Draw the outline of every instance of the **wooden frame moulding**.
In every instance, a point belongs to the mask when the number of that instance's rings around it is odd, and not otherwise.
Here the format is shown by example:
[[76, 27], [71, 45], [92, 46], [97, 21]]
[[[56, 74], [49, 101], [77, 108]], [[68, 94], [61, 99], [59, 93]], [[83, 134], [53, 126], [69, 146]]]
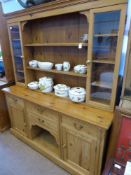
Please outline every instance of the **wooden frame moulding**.
[[[10, 27], [13, 26], [17, 25], [19, 27], [20, 41], [22, 54], [21, 57], [23, 62], [23, 45], [22, 41], [21, 32], [20, 22], [16, 22], [16, 23], [9, 24], [7, 25], [8, 29], [9, 38], [10, 44], [11, 53], [12, 57], [12, 61], [13, 65], [14, 73], [16, 84], [24, 86], [24, 83], [18, 82], [16, 74], [16, 67], [14, 58], [14, 54], [11, 41]], [[23, 65], [23, 69], [24, 71], [24, 67]]]
[[[98, 106], [100, 108], [109, 110], [113, 111], [114, 109], [116, 94], [118, 78], [118, 74], [120, 61], [120, 56], [122, 47], [122, 43], [124, 31], [124, 27], [123, 24], [125, 24], [126, 14], [126, 6], [121, 5], [117, 5], [115, 6], [105, 7], [92, 10], [91, 9], [90, 16], [89, 34], [88, 45], [88, 58], [87, 62], [88, 66], [88, 74], [87, 91], [88, 91], [87, 96], [87, 104], [95, 106]], [[93, 37], [94, 19], [94, 13], [106, 12], [110, 11], [114, 11], [116, 10], [121, 10], [120, 21], [118, 35], [117, 46], [117, 50], [115, 60], [114, 78], [113, 79], [112, 94], [111, 101], [110, 105], [103, 104], [96, 102], [91, 101], [90, 98], [91, 86], [88, 85], [91, 84], [91, 80], [92, 64], [92, 55]]]
[[41, 5], [37, 7], [32, 7], [31, 9], [27, 10], [22, 10], [19, 12], [14, 13], [10, 13], [10, 14], [4, 16], [7, 18], [7, 22], [10, 23], [21, 21], [30, 20], [40, 18], [47, 17], [64, 14], [71, 13], [78, 11], [83, 11], [87, 10], [92, 9], [114, 5], [120, 4], [124, 4], [127, 3], [127, 0], [116, 0], [118, 1], [110, 0], [106, 0], [106, 3], [105, 0], [100, 0], [88, 1], [88, 2], [84, 0], [83, 1], [77, 0], [79, 1], [75, 0], [73, 2], [69, 0], [69, 1], [67, 0], [66, 2], [62, 2], [62, 0], [58, 1], [52, 3]]

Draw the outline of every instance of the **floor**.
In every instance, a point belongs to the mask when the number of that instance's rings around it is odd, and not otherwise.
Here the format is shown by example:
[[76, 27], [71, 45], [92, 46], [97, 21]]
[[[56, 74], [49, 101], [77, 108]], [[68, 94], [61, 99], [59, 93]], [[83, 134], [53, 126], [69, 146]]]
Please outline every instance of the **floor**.
[[7, 131], [3, 133], [0, 133], [0, 175], [70, 175], [62, 169], [57, 166], [43, 156], [41, 155], [19, 140], [12, 135], [11, 135], [9, 131]]

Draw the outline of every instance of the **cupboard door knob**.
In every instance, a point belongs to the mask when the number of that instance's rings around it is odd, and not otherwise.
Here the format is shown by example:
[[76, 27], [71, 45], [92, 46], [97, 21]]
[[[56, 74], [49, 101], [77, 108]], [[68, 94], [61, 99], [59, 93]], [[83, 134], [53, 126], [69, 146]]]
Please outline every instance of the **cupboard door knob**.
[[40, 121], [43, 123], [46, 121], [42, 120]]
[[75, 122], [74, 125], [75, 129], [79, 130], [83, 129], [83, 126], [81, 125], [77, 125]]
[[40, 107], [37, 107], [38, 112], [43, 113], [44, 111], [45, 110]]
[[87, 60], [87, 62], [85, 63], [90, 64], [91, 62], [91, 60]]
[[14, 99], [14, 100], [16, 104], [18, 100], [16, 99]]
[[24, 127], [28, 126], [26, 125], [28, 124], [24, 123]]
[[61, 147], [66, 148], [66, 144], [62, 144], [64, 145]]

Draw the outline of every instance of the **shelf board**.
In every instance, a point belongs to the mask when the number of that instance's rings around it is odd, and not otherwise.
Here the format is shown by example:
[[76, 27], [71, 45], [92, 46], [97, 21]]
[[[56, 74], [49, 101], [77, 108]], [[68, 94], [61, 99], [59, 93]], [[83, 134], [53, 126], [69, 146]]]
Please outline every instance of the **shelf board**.
[[76, 73], [72, 71], [67, 72], [63, 71], [58, 71], [54, 69], [49, 70], [45, 70], [37, 68], [33, 68], [28, 66], [27, 69], [32, 70], [39, 71], [52, 73], [57, 74], [62, 74], [71, 76], [82, 77], [86, 78], [87, 76], [87, 74], [82, 74]]
[[108, 22], [112, 23], [120, 22], [117, 20], [104, 20], [100, 21], [96, 21], [95, 24], [106, 23], [110, 23]]
[[111, 33], [109, 34], [94, 34], [94, 37], [108, 37], [112, 36], [113, 37], [117, 37], [119, 35], [116, 33]]
[[112, 89], [112, 84], [106, 82], [94, 81], [96, 82], [92, 82], [91, 85], [94, 86], [100, 87], [103, 88]]
[[12, 39], [12, 41], [20, 41], [20, 39]]
[[39, 145], [41, 147], [47, 148], [51, 153], [52, 151], [52, 155], [53, 154], [59, 155], [59, 151], [58, 146], [55, 141], [52, 137], [52, 136], [48, 134], [49, 135], [45, 135], [43, 132], [42, 134], [33, 139], [33, 142], [37, 143], [37, 145]]
[[[79, 43], [33, 43], [31, 44], [26, 44], [23, 46], [28, 47], [38, 47], [47, 46], [52, 47], [50, 46], [58, 47], [59, 46], [60, 47], [69, 46], [67, 47], [71, 46], [78, 47], [79, 45]], [[89, 45], [87, 43], [83, 43], [82, 45], [83, 47], [87, 47]]]
[[24, 73], [24, 70], [15, 70], [20, 73]]
[[107, 59], [109, 60], [103, 59], [99, 60], [94, 60], [91, 62], [96, 63], [109, 64], [113, 64], [114, 66], [115, 62], [116, 61], [112, 60]]
[[114, 47], [110, 46], [103, 46], [105, 45], [101, 46], [95, 46], [94, 44], [93, 48], [96, 49], [94, 48], [103, 49], [110, 49], [110, 47], [112, 47], [112, 49], [116, 49], [116, 46], [112, 46]]
[[91, 100], [98, 103], [102, 103], [106, 105], [109, 105], [110, 104], [110, 100], [108, 99], [103, 99], [91, 97]]
[[[54, 89], [52, 92], [46, 93], [42, 92], [40, 89], [34, 90], [28, 88], [29, 90], [37, 92], [44, 95], [52, 96], [56, 99], [60, 99], [74, 103], [74, 102], [71, 101], [69, 97], [63, 97], [55, 95]], [[85, 105], [86, 104], [85, 100], [84, 102], [78, 103], [81, 104]]]

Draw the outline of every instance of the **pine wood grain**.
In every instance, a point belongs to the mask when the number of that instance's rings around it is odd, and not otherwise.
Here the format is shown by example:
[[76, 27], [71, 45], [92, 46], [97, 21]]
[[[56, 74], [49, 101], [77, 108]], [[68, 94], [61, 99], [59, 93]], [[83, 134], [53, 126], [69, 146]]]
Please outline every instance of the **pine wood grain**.
[[4, 88], [3, 91], [8, 94], [11, 94], [26, 100], [31, 102], [36, 103], [44, 107], [46, 107], [54, 110], [64, 114], [68, 114], [69, 116], [89, 123], [95, 125], [104, 129], [108, 129], [110, 126], [112, 122], [113, 116], [113, 112], [110, 112], [98, 109], [93, 108], [86, 105], [80, 104], [76, 104], [66, 99], [60, 98], [53, 95], [43, 94], [30, 90], [24, 87], [17, 86], [13, 86], [9, 88]]

